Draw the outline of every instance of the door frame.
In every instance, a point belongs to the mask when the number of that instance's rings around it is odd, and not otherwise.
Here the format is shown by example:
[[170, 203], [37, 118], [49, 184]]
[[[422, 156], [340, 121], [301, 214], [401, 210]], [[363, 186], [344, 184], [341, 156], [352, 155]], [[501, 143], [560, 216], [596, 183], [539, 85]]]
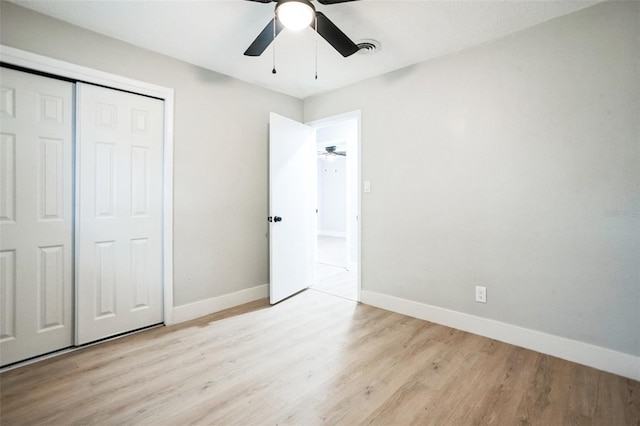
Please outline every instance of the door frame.
[[319, 128], [337, 124], [345, 121], [356, 120], [357, 131], [355, 153], [356, 157], [357, 171], [355, 176], [356, 194], [356, 225], [355, 229], [356, 233], [356, 263], [357, 261], [356, 276], [357, 294], [356, 301], [361, 302], [361, 274], [362, 270], [361, 263], [361, 241], [362, 227], [361, 204], [362, 173], [361, 150], [361, 109], [331, 116], [306, 122], [304, 123], [315, 130]]
[[[40, 55], [0, 44], [0, 62], [38, 72], [60, 77], [94, 84], [160, 99], [164, 101], [163, 175], [162, 242], [163, 252], [162, 256], [163, 296], [163, 323], [168, 325], [173, 323], [173, 143], [174, 121], [174, 89], [132, 79]], [[77, 188], [77, 181], [74, 185], [74, 194]], [[73, 210], [77, 212], [76, 205]]]

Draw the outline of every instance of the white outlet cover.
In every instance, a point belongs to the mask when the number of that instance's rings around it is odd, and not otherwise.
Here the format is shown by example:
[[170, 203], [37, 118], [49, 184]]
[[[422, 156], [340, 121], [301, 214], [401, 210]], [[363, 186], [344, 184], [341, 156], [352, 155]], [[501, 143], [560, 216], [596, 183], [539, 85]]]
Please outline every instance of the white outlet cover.
[[482, 303], [486, 303], [487, 301], [487, 291], [485, 286], [477, 286], [475, 287], [476, 295], [476, 301]]

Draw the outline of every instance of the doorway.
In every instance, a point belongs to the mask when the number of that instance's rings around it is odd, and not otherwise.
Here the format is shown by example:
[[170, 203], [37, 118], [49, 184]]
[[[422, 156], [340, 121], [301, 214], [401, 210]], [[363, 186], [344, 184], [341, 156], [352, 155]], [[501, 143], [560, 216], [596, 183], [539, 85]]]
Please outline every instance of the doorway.
[[358, 111], [329, 118], [309, 123], [315, 130], [317, 154], [317, 220], [315, 276], [313, 289], [355, 301], [359, 301], [359, 228], [359, 125], [360, 115]]

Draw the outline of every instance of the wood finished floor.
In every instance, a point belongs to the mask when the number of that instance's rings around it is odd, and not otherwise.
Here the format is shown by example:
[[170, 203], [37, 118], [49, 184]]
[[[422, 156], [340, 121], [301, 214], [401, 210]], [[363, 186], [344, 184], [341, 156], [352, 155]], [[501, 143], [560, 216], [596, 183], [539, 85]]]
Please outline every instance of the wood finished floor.
[[453, 329], [360, 304], [313, 290], [308, 290], [271, 308], [263, 300], [172, 327], [162, 327], [108, 342], [0, 374], [0, 424], [5, 425], [147, 425], [284, 425], [405, 425], [528, 424], [551, 425], [640, 425], [640, 383], [562, 360]]

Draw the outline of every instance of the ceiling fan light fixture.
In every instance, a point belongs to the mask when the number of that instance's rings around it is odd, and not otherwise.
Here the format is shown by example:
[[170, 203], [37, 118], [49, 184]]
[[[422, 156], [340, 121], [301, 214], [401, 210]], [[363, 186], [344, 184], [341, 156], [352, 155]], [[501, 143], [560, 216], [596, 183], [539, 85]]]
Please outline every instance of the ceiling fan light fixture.
[[276, 7], [276, 15], [278, 19], [286, 28], [294, 31], [304, 29], [312, 23], [315, 15], [315, 7], [307, 0], [280, 0]]

